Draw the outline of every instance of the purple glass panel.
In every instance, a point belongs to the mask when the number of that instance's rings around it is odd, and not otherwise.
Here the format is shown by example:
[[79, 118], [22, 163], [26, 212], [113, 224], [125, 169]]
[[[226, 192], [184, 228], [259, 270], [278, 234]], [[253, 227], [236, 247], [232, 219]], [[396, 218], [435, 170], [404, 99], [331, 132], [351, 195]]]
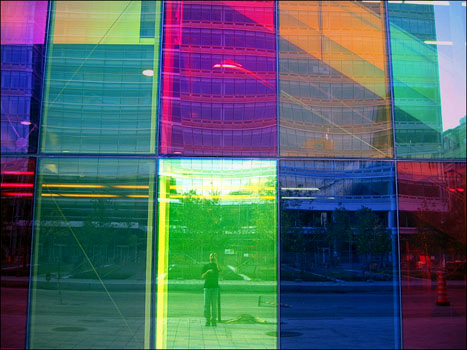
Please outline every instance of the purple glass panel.
[[35, 44], [44, 44], [48, 1], [1, 1], [1, 45], [11, 45], [24, 44], [28, 45]]
[[272, 156], [276, 154], [276, 89], [275, 56], [274, 1], [215, 2], [203, 1], [184, 2], [178, 1], [170, 1], [166, 3], [164, 24], [165, 40], [163, 47], [161, 136], [161, 154], [207, 155], [239, 155]]
[[1, 135], [2, 142], [1, 147], [2, 153], [34, 153], [37, 148], [38, 123], [40, 111], [40, 100], [41, 96], [44, 40], [48, 1], [2, 1], [1, 6]]

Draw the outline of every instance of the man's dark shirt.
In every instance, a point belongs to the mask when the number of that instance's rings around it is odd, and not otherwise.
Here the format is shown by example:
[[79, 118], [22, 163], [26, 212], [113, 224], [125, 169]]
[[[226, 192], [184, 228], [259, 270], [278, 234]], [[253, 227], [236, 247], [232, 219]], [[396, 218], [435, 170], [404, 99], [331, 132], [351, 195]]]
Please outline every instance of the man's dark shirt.
[[217, 288], [219, 287], [218, 283], [218, 279], [219, 271], [216, 263], [211, 263], [204, 265], [204, 266], [202, 270], [202, 274], [211, 269], [214, 271], [209, 273], [205, 276], [204, 288]]

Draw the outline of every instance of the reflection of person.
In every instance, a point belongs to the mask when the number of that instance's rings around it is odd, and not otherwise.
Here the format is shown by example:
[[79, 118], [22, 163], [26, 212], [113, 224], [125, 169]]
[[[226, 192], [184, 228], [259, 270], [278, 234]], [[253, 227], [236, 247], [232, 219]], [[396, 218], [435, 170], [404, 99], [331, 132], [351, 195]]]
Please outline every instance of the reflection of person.
[[217, 259], [217, 255], [215, 253], [211, 253], [209, 259], [210, 259], [210, 263], [203, 266], [202, 273], [201, 277], [205, 280], [204, 285], [204, 315], [206, 319], [206, 326], [216, 326], [217, 311], [218, 293], [219, 286], [218, 282], [218, 278], [220, 269]]

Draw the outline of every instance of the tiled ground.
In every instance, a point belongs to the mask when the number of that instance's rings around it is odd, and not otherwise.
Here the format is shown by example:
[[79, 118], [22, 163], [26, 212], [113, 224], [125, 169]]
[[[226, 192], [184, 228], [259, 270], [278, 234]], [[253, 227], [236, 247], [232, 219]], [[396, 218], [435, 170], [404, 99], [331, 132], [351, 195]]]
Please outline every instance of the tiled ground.
[[268, 334], [274, 335], [276, 328], [276, 324], [232, 324], [218, 323], [216, 327], [205, 327], [203, 318], [170, 318], [168, 322], [167, 347], [175, 349], [261, 349], [273, 349], [277, 347], [277, 338]]

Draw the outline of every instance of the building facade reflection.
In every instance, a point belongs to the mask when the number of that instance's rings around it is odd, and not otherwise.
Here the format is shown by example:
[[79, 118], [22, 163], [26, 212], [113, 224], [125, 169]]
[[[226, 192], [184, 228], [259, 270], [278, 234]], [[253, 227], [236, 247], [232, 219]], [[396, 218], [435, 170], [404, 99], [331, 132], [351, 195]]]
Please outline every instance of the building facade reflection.
[[387, 52], [385, 41], [384, 7], [378, 3], [374, 4], [358, 2], [286, 2], [280, 2], [278, 7], [280, 24], [279, 43], [279, 67], [281, 114], [281, 155], [288, 156], [360, 157], [383, 158], [392, 156], [392, 137], [388, 85], [387, 62]]
[[[404, 337], [404, 348], [439, 348], [440, 346], [452, 348], [462, 347], [466, 340], [461, 319], [465, 319], [466, 297], [465, 275], [466, 271], [466, 204], [465, 200], [466, 172], [465, 163], [401, 162], [398, 166], [401, 266], [402, 300], [403, 332], [408, 335]], [[445, 279], [447, 296], [443, 301], [450, 304], [443, 307], [438, 306], [440, 289]], [[418, 334], [421, 328], [430, 333], [429, 339]], [[446, 315], [454, 315], [450, 323], [445, 320]]]
[[[375, 342], [382, 347], [398, 347], [398, 325], [394, 321], [398, 316], [398, 310], [393, 306], [398, 304], [398, 265], [394, 175], [393, 162], [349, 161], [289, 161], [280, 162], [281, 259], [281, 317], [284, 322], [283, 330], [292, 331], [297, 327], [303, 332], [303, 337], [311, 341], [318, 348], [328, 347], [327, 339], [318, 340], [316, 330], [317, 320], [321, 319], [332, 329], [339, 329], [339, 333], [334, 335], [334, 344], [345, 344], [350, 347], [360, 347], [360, 338], [350, 337], [353, 330], [350, 325], [352, 317], [366, 317], [371, 320], [360, 334], [369, 343]], [[349, 285], [356, 290], [373, 293], [365, 308], [360, 308], [357, 302], [350, 312], [342, 310], [342, 305], [352, 302], [353, 294], [348, 292]], [[288, 348], [294, 347], [307, 348], [310, 342], [298, 344], [284, 336], [281, 340], [281, 347]], [[340, 294], [339, 298], [325, 298], [318, 303], [314, 299], [329, 289]], [[294, 293], [302, 292], [302, 300], [298, 301]], [[380, 331], [386, 335], [385, 342], [381, 342]], [[330, 316], [337, 317], [337, 321], [328, 321]], [[300, 308], [291, 308], [287, 305], [300, 305]], [[377, 282], [377, 288], [367, 281]], [[378, 299], [378, 307], [374, 303], [374, 299]], [[301, 326], [296, 326], [299, 319]]]
[[1, 153], [33, 153], [37, 152], [38, 127], [42, 94], [45, 36], [48, 2], [44, 1], [31, 2], [25, 1], [18, 1], [14, 2], [2, 2], [1, 7], [1, 97]]

